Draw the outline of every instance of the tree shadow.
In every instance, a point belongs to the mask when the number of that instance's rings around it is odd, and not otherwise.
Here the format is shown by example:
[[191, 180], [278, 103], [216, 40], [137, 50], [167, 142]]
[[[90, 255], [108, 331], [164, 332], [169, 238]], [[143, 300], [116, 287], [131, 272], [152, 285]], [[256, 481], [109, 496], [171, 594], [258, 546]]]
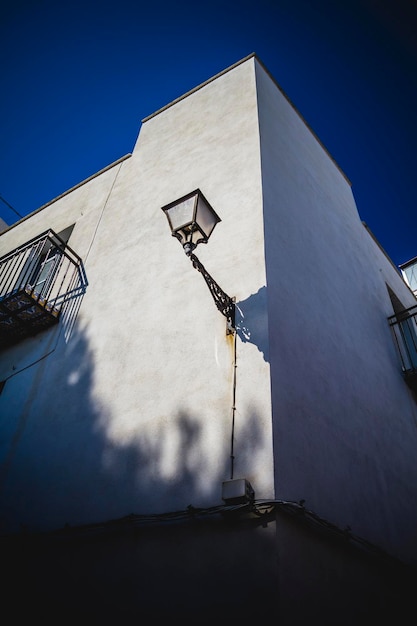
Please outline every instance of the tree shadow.
[[[261, 606], [267, 617], [274, 606], [275, 560], [271, 559], [273, 534], [268, 529], [255, 533], [236, 518], [226, 519], [216, 512], [216, 518], [180, 517], [181, 522], [172, 514], [196, 507], [217, 507], [222, 504], [222, 481], [229, 478], [232, 417], [220, 427], [222, 436], [214, 438], [220, 445], [213, 447], [207, 436], [204, 405], [193, 414], [180, 406], [162, 419], [156, 429], [145, 432], [147, 419], [138, 401], [137, 416], [144, 428], [132, 428], [132, 434], [121, 441], [113, 437], [123, 416], [114, 416], [104, 398], [95, 392], [96, 367], [104, 367], [94, 357], [85, 333], [74, 327], [69, 343], [62, 332], [55, 350], [45, 358], [8, 380], [0, 397], [1, 428], [0, 449], [0, 526], [2, 551], [8, 575], [4, 594], [11, 599], [22, 594], [32, 607], [32, 615], [42, 616], [43, 624], [56, 623], [56, 614], [62, 624], [81, 622], [108, 624], [125, 619], [159, 619], [161, 624], [175, 616], [185, 619], [201, 610], [214, 619], [220, 613], [232, 617], [239, 614], [259, 616]], [[242, 470], [256, 455], [256, 451], [263, 443], [260, 417], [254, 408], [243, 411], [239, 431], [240, 444], [235, 442], [234, 453]], [[130, 519], [137, 514], [149, 520], [139, 528], [128, 527], [101, 534], [100, 529], [115, 528], [122, 518]], [[42, 340], [44, 349], [55, 338], [46, 334], [31, 344], [34, 351]], [[168, 472], [170, 455], [174, 471]], [[22, 610], [14, 604], [14, 616]], [[119, 375], [114, 388], [123, 383]]]
[[[204, 422], [204, 406], [193, 414], [181, 407], [163, 419], [151, 438], [134, 431], [117, 445], [111, 433], [116, 421], [104, 399], [95, 395], [95, 367], [103, 367], [94, 357], [86, 334], [74, 328], [70, 343], [62, 335], [57, 348], [46, 358], [7, 381], [0, 399], [1, 424], [0, 453], [3, 481], [0, 497], [2, 525], [2, 553], [7, 574], [4, 586], [5, 610], [22, 619], [30, 604], [32, 617], [42, 617], [42, 624], [64, 624], [84, 623], [108, 625], [127, 619], [137, 622], [144, 619], [161, 624], [173, 619], [213, 622], [220, 616], [224, 619], [274, 619], [278, 592], [275, 523], [255, 519], [256, 529], [235, 517], [202, 521], [191, 518], [185, 523], [176, 523], [169, 517], [155, 525], [151, 514], [175, 512], [184, 507], [221, 505], [221, 481], [229, 478], [230, 442], [209, 451], [217, 460], [208, 471], [205, 451], [210, 449]], [[41, 542], [28, 541], [41, 529], [73, 529], [78, 524], [92, 524], [96, 531], [107, 522], [133, 513], [149, 514], [149, 527], [128, 528], [116, 534], [88, 535], [69, 541], [65, 540]], [[239, 470], [249, 467], [264, 443], [260, 416], [253, 405], [238, 412], [239, 436], [234, 449]], [[261, 350], [265, 348], [265, 329], [260, 328], [260, 322], [249, 328], [243, 325], [251, 309], [243, 303], [240, 331]], [[22, 522], [17, 542], [4, 542], [5, 533], [17, 518]], [[169, 476], [166, 470], [167, 450], [174, 448], [174, 472]], [[289, 595], [298, 591], [296, 571], [286, 590]], [[293, 552], [289, 549], [288, 556], [279, 566], [285, 573], [293, 560]], [[232, 424], [230, 419], [223, 432], [230, 437]], [[138, 420], [145, 417], [137, 405]], [[25, 602], [16, 603], [16, 597], [25, 598]], [[291, 546], [299, 544], [297, 534]], [[263, 301], [254, 297], [250, 304]]]
[[[0, 398], [0, 411], [2, 415], [0, 447], [0, 532], [18, 532], [23, 527], [30, 532], [79, 524], [99, 522], [133, 513], [159, 513], [189, 506], [211, 506], [221, 504], [221, 485], [230, 475], [230, 438], [232, 431], [232, 417], [222, 426], [224, 437], [215, 439], [219, 448], [212, 450], [207, 440], [204, 405], [192, 415], [180, 406], [171, 415], [161, 416], [156, 430], [146, 427], [149, 416], [144, 415], [140, 406], [141, 388], [136, 395], [137, 417], [130, 415], [131, 426], [124, 424], [126, 435], [121, 439], [113, 435], [122, 416], [113, 416], [105, 399], [95, 395], [95, 362], [85, 333], [73, 328], [70, 342], [62, 333], [54, 350], [48, 351], [48, 344], [56, 338], [46, 333], [31, 344], [37, 351], [41, 340], [47, 356], [8, 379]], [[237, 467], [245, 468], [245, 460], [254, 456], [250, 452], [262, 445], [261, 421], [254, 408], [245, 410], [244, 423], [239, 424], [242, 444], [233, 452], [241, 462]], [[133, 404], [136, 391], [132, 387]], [[123, 381], [118, 378], [115, 387]]]

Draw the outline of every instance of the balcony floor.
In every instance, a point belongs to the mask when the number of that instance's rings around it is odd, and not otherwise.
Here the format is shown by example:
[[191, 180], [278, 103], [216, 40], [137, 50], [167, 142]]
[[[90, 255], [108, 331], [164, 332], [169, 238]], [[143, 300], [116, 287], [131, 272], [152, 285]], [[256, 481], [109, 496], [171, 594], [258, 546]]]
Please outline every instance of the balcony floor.
[[15, 344], [28, 337], [33, 336], [57, 323], [59, 318], [59, 312], [39, 298], [37, 293], [24, 288], [7, 295], [0, 300], [0, 350]]

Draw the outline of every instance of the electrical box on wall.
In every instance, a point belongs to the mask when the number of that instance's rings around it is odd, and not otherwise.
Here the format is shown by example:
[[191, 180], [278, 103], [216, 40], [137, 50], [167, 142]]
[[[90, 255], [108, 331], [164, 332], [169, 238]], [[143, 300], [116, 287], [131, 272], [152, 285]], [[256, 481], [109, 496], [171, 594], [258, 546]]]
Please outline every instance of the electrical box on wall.
[[242, 504], [252, 502], [255, 495], [254, 491], [249, 481], [243, 478], [238, 479], [234, 479], [222, 482], [222, 499], [227, 504]]

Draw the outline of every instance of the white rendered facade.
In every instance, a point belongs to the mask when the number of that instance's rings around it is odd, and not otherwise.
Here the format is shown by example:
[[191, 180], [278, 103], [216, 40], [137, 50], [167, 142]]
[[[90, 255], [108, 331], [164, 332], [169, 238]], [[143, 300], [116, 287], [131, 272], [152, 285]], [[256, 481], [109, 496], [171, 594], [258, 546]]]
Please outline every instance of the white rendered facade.
[[[130, 514], [161, 514], [222, 505], [222, 481], [246, 477], [255, 490], [255, 501], [305, 502], [305, 507], [340, 528], [345, 528], [411, 566], [417, 565], [416, 397], [405, 383], [388, 319], [394, 312], [387, 286], [407, 309], [416, 303], [414, 295], [360, 220], [348, 181], [254, 54], [250, 56], [143, 121], [134, 151], [1, 234], [0, 257], [51, 227], [57, 234], [74, 225], [68, 244], [81, 257], [88, 284], [74, 306], [57, 325], [0, 352], [1, 471], [0, 528], [5, 535], [19, 533], [22, 527], [35, 534], [122, 518]], [[293, 624], [301, 600], [307, 614], [328, 623], [350, 623], [359, 616], [352, 595], [366, 613], [360, 594], [368, 569], [304, 534], [279, 517], [242, 540], [224, 530], [197, 536], [186, 530], [181, 554], [162, 535], [152, 555], [142, 543], [137, 563], [129, 565], [130, 580], [156, 559], [185, 560], [193, 575], [172, 571], [169, 581], [150, 577], [147, 590], [172, 586], [165, 614], [185, 614], [173, 598], [186, 594], [193, 611], [217, 607], [237, 615], [249, 595], [269, 610], [275, 609], [283, 624]], [[161, 207], [199, 187], [221, 218], [207, 245], [199, 245], [195, 253], [220, 286], [236, 300], [236, 333], [230, 335], [206, 285], [171, 235]], [[112, 546], [112, 558], [122, 570], [127, 548]], [[210, 594], [199, 581], [200, 566], [212, 574]], [[214, 581], [218, 567], [234, 581], [230, 588]], [[126, 592], [125, 609], [135, 616], [135, 594]], [[372, 572], [370, 588], [383, 588]], [[198, 545], [199, 567], [189, 546]], [[330, 604], [323, 583], [332, 588]], [[339, 608], [339, 622], [331, 622]]]

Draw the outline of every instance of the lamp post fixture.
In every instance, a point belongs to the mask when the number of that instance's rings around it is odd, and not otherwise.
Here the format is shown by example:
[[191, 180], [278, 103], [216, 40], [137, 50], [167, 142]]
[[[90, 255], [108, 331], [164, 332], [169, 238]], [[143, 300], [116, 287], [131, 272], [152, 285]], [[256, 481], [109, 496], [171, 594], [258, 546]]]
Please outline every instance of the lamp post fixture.
[[186, 254], [190, 259], [193, 265], [202, 275], [208, 287], [218, 309], [227, 318], [227, 333], [232, 334], [235, 330], [235, 300], [226, 294], [211, 276], [193, 252], [199, 243], [207, 243], [212, 232], [217, 223], [221, 220], [199, 189], [198, 189], [162, 207], [168, 220], [172, 235], [180, 241]]

